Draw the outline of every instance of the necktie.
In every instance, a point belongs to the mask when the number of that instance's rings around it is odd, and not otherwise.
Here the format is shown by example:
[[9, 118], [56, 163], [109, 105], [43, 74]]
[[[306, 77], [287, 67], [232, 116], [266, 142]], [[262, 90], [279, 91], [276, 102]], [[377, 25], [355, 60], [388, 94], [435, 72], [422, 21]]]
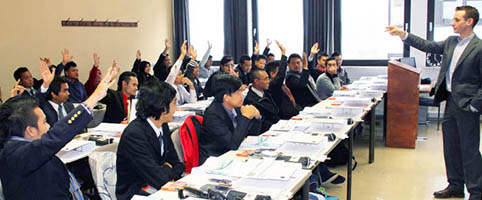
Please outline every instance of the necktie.
[[61, 104], [59, 104], [58, 109], [58, 113], [57, 111], [58, 115], [58, 120], [62, 120], [60, 119], [64, 118], [63, 109], [61, 108], [63, 108]]
[[229, 113], [229, 115], [233, 124], [234, 128], [236, 128], [238, 124], [236, 119], [234, 115], [235, 114]]
[[163, 138], [162, 131], [158, 137], [158, 140], [160, 144], [161, 154], [162, 157], [163, 153]]
[[295, 107], [296, 107], [296, 103], [294, 98], [289, 88], [284, 84], [282, 85], [282, 89], [289, 98], [291, 102], [292, 102]]
[[81, 191], [80, 189], [80, 185], [74, 175], [67, 169], [69, 176], [69, 183], [70, 181], [69, 192], [71, 193], [72, 197], [73, 200], [83, 200], [83, 196]]

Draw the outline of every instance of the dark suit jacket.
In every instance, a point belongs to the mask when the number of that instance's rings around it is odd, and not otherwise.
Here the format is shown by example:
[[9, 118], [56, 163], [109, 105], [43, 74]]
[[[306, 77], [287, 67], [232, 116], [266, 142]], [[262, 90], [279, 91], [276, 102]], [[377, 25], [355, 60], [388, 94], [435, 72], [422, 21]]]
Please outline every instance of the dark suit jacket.
[[[482, 90], [481, 86], [482, 80], [482, 42], [476, 35], [472, 40], [471, 40], [462, 54], [456, 66], [452, 79], [452, 90], [451, 94], [458, 107], [466, 111], [471, 112], [469, 105], [471, 105], [476, 108], [479, 112], [482, 111]], [[452, 36], [441, 42], [428, 41], [411, 34], [409, 34], [405, 42], [410, 45], [422, 51], [439, 54], [443, 54], [443, 59], [436, 85], [430, 94], [435, 94], [434, 102], [438, 103], [447, 99], [448, 93], [446, 89], [446, 83], [445, 76], [450, 64], [455, 47], [458, 42], [458, 36]]]
[[[301, 73], [290, 71], [287, 74], [286, 80], [286, 84], [290, 89], [295, 99], [297, 104], [301, 106], [303, 108], [307, 106], [312, 106], [318, 103], [319, 102], [316, 98], [313, 93], [311, 93], [308, 87], [309, 81], [308, 79], [310, 75], [310, 71], [305, 69], [303, 69]], [[316, 96], [316, 85], [313, 89]]]
[[249, 104], [254, 106], [259, 110], [261, 115], [262, 115], [262, 120], [261, 118], [262, 123], [260, 133], [263, 133], [270, 129], [271, 126], [279, 121], [280, 117], [278, 116], [279, 114], [279, 109], [269, 91], [264, 91], [264, 97], [260, 97], [255, 93], [253, 92], [252, 87], [249, 87], [249, 90], [246, 97], [245, 96], [244, 103], [242, 104], [246, 105]]
[[284, 83], [286, 75], [287, 65], [287, 57], [283, 55], [281, 60], [280, 63], [279, 70], [276, 77], [275, 78], [271, 80], [268, 91], [272, 94], [274, 100], [279, 109], [279, 117], [282, 119], [289, 119], [294, 116], [298, 115], [299, 112], [296, 107], [291, 101], [288, 95], [283, 91], [282, 87]]
[[[163, 135], [163, 154], [161, 155], [160, 143], [155, 132], [146, 120], [137, 118], [128, 125], [122, 134], [118, 148], [116, 166], [117, 175], [116, 192], [117, 199], [121, 200], [130, 199], [144, 187], [148, 185], [157, 189], [159, 189], [169, 181], [179, 179], [184, 171], [184, 166], [179, 160], [172, 141], [168, 126], [165, 123], [162, 127]], [[173, 169], [163, 164], [167, 162], [173, 166]]]
[[[46, 116], [48, 122], [50, 126], [53, 126], [58, 120], [58, 116], [57, 112], [48, 101], [40, 106]], [[69, 102], [64, 102], [63, 105], [65, 109], [66, 112], [69, 113], [74, 109], [74, 105], [73, 104]]]
[[309, 68], [308, 66], [310, 73], [315, 81], [317, 80], [320, 75], [324, 73], [325, 72], [323, 72], [318, 69], [317, 68], [317, 64], [318, 66], [316, 59], [317, 61], [316, 55], [310, 63], [309, 61]]
[[234, 71], [239, 73], [239, 77], [241, 80], [243, 84], [248, 85], [251, 83], [250, 77], [250, 73], [244, 74], [244, 72], [242, 71], [240, 66], [238, 65]]
[[119, 123], [123, 121], [125, 114], [124, 104], [122, 95], [120, 91], [117, 91], [109, 89], [107, 92], [107, 94], [100, 102], [104, 104], [107, 106], [103, 121], [104, 122], [115, 123]]
[[92, 119], [83, 106], [78, 106], [63, 119], [58, 122], [46, 133], [39, 139], [30, 142], [26, 141], [7, 140], [4, 147], [0, 152], [0, 177], [2, 182], [4, 195], [6, 199], [44, 199], [48, 200], [57, 199], [72, 199], [69, 190], [69, 175], [66, 167], [62, 161], [54, 155], [69, 142], [73, 139], [75, 135], [81, 131]]
[[219, 156], [230, 150], [234, 150], [238, 149], [244, 138], [249, 135], [259, 135], [261, 123], [258, 119], [248, 119], [241, 114], [240, 108], [235, 108], [237, 115], [235, 119], [237, 120], [237, 127], [235, 128], [222, 103], [213, 101], [204, 112], [204, 118], [199, 139], [199, 164], [201, 165], [210, 156]]

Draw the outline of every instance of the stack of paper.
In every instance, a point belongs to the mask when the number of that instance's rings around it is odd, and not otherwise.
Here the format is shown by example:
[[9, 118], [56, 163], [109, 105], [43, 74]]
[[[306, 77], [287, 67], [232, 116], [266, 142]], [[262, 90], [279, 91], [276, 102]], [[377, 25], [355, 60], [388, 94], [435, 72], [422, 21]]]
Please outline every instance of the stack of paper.
[[94, 141], [78, 140], [73, 140], [67, 144], [56, 154], [64, 163], [69, 163], [80, 159], [86, 157], [94, 150], [96, 146]]

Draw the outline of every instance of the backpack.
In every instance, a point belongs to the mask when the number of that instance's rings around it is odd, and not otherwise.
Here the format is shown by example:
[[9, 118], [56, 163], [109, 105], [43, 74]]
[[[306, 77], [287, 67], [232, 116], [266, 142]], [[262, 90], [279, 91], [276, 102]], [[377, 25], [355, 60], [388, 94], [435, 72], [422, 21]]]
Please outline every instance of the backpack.
[[189, 115], [186, 119], [182, 125], [179, 129], [179, 135], [183, 153], [183, 159], [185, 167], [185, 172], [190, 173], [192, 168], [199, 166], [199, 149], [198, 136], [200, 133], [201, 126], [203, 122], [203, 117], [198, 115]]

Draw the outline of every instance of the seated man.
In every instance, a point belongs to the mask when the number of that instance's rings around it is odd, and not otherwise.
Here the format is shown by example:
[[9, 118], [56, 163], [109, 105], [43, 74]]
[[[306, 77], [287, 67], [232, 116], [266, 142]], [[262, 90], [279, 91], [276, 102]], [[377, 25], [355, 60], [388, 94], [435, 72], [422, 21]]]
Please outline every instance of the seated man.
[[[298, 105], [299, 105], [303, 108], [307, 106], [312, 106], [320, 102], [320, 100], [316, 91], [316, 87], [313, 79], [310, 74], [307, 63], [303, 64], [302, 63], [301, 57], [297, 54], [291, 54], [288, 60], [288, 65], [290, 70], [287, 74], [286, 80], [286, 84], [292, 92], [295, 99]], [[302, 70], [302, 65], [304, 66]]]
[[67, 80], [65, 77], [56, 76], [47, 88], [43, 88], [45, 84], [42, 85], [41, 90], [42, 94], [39, 99], [40, 101], [40, 106], [44, 113], [45, 113], [48, 124], [53, 127], [55, 123], [63, 118], [74, 109], [74, 105], [67, 101], [69, 97], [69, 93], [68, 88], [69, 88]]
[[[2, 182], [3, 192], [6, 199], [83, 199], [79, 184], [64, 164], [56, 155], [59, 151], [79, 133], [92, 119], [92, 109], [95, 105], [105, 94], [108, 88], [113, 84], [112, 79], [118, 71], [111, 67], [108, 72], [92, 95], [84, 102], [50, 128], [35, 98], [27, 96], [19, 96], [11, 98], [0, 107], [0, 178]], [[55, 75], [49, 71], [46, 62], [41, 62], [40, 72], [45, 83], [50, 83]]]
[[331, 56], [332, 57], [334, 57], [336, 61], [338, 67], [337, 72], [338, 76], [339, 76], [341, 81], [341, 85], [347, 85], [351, 83], [351, 81], [348, 76], [348, 74], [344, 68], [342, 68], [342, 63], [343, 61], [341, 56], [338, 52], [334, 52]]
[[261, 129], [260, 133], [263, 133], [270, 129], [271, 126], [279, 121], [279, 109], [274, 100], [270, 92], [268, 91], [270, 83], [270, 80], [265, 70], [256, 70], [252, 70], [250, 74], [251, 80], [253, 80], [253, 84], [249, 88], [247, 95], [244, 100], [244, 105], [253, 105], [259, 110], [262, 117], [261, 121], [262, 121]]
[[326, 60], [326, 62], [327, 70], [317, 79], [316, 83], [318, 96], [323, 100], [324, 100], [332, 96], [335, 90], [339, 90], [341, 89], [345, 90], [347, 88], [341, 86], [341, 81], [337, 74], [337, 69], [338, 69], [335, 58], [331, 57]]
[[220, 62], [220, 66], [219, 70], [215, 72], [210, 76], [205, 85], [204, 92], [204, 96], [206, 97], [210, 97], [214, 96], [216, 83], [217, 76], [221, 74], [229, 74], [234, 75], [235, 73], [233, 69], [234, 65], [233, 58], [230, 56], [223, 56], [223, 57]]
[[215, 99], [206, 109], [204, 113], [204, 118], [199, 138], [199, 165], [202, 165], [209, 156], [219, 156], [230, 150], [237, 150], [245, 137], [249, 135], [259, 135], [261, 124], [259, 118], [261, 117], [259, 111], [253, 105], [247, 105], [243, 106], [242, 84], [239, 78], [226, 74], [218, 76], [215, 87]]
[[19, 85], [20, 85], [24, 87], [24, 90], [22, 94], [20, 95], [26, 95], [35, 97], [39, 92], [34, 87], [35, 84], [34, 84], [37, 80], [33, 78], [28, 68], [24, 67], [20, 67], [16, 69], [14, 73], [14, 77], [15, 81], [19, 81]]
[[286, 50], [278, 41], [277, 44], [281, 50], [282, 56], [281, 60], [279, 62], [275, 61], [267, 64], [267, 71], [269, 76], [271, 80], [269, 86], [269, 91], [272, 95], [275, 102], [279, 109], [279, 117], [286, 120], [291, 119], [291, 117], [298, 115], [299, 111], [298, 107], [294, 98], [290, 90], [284, 83], [286, 75], [287, 63], [287, 57], [285, 56]]
[[64, 68], [64, 74], [68, 81], [70, 97], [69, 95], [69, 102], [76, 103], [80, 103], [86, 100], [88, 96], [84, 86], [78, 79], [79, 75], [78, 70], [76, 63], [71, 61], [66, 64]]
[[117, 86], [117, 90], [115, 91], [111, 89], [108, 90], [107, 94], [100, 102], [107, 106], [103, 121], [103, 122], [116, 123], [120, 123], [129, 119], [129, 114], [131, 109], [136, 109], [131, 107], [132, 103], [132, 99], [136, 95], [138, 88], [138, 82], [135, 73], [127, 71], [120, 74]]
[[[181, 70], [180, 71], [186, 52], [186, 40], [181, 47], [181, 52], [178, 59], [171, 69], [169, 74], [165, 81], [165, 82], [170, 84], [176, 91], [177, 105], [182, 105], [186, 103], [193, 103], [197, 102], [197, 95], [193, 84], [188, 78], [184, 76]], [[189, 88], [189, 93], [184, 86], [185, 83]], [[192, 60], [194, 63], [196, 58], [195, 53]], [[191, 46], [189, 51], [191, 52], [194, 51], [193, 47]]]
[[[263, 54], [258, 56], [259, 50], [258, 44], [257, 41], [253, 51], [252, 58], [251, 56], [252, 69], [259, 69], [264, 70], [265, 66], [267, 62], [267, 56]], [[269, 52], [269, 47], [268, 50]]]
[[239, 74], [239, 77], [245, 85], [249, 85], [251, 82], [249, 74], [251, 70], [251, 60], [249, 56], [247, 55], [242, 55], [240, 58], [239, 63], [235, 70], [233, 70]]
[[141, 189], [148, 186], [158, 190], [165, 184], [170, 181], [179, 179], [184, 171], [184, 166], [179, 160], [170, 136], [170, 132], [167, 123], [173, 121], [173, 116], [176, 110], [176, 90], [168, 83], [152, 80], [145, 83], [141, 88], [139, 92], [139, 99], [137, 105], [137, 118], [126, 127], [121, 137], [117, 153], [116, 169], [117, 173], [116, 193], [117, 199], [130, 199], [136, 194], [141, 194], [148, 195]]

